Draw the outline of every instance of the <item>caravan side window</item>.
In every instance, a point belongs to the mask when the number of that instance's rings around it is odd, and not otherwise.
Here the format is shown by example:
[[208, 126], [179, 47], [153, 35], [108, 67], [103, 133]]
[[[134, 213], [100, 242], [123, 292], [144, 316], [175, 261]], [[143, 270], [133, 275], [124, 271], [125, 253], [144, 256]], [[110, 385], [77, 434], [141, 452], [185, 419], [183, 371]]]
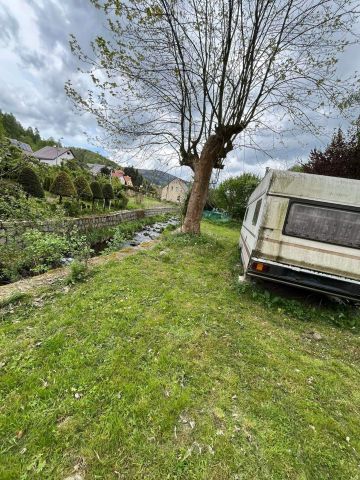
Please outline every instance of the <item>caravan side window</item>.
[[360, 248], [360, 212], [338, 208], [294, 202], [290, 204], [284, 230], [284, 234], [316, 241], [355, 248]]
[[245, 213], [244, 217], [244, 221], [246, 221], [248, 213], [249, 207], [247, 207]]
[[262, 199], [259, 199], [256, 204], [254, 213], [252, 221], [252, 225], [256, 225], [258, 220], [260, 209], [261, 209]]

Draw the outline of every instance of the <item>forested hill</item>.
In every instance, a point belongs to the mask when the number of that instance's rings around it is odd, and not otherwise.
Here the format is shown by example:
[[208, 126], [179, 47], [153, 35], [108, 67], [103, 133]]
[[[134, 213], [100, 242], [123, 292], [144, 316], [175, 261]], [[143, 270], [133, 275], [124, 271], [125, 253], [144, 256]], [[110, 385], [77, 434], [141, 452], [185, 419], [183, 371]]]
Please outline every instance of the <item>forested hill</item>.
[[165, 172], [158, 170], [140, 169], [138, 170], [142, 177], [143, 177], [147, 179], [149, 183], [157, 185], [162, 187], [166, 185], [170, 182], [178, 177], [175, 176], [166, 172]]
[[[46, 139], [42, 138], [38, 129], [30, 127], [25, 129], [12, 113], [5, 113], [0, 110], [0, 136], [3, 135], [9, 138], [15, 139], [30, 145], [34, 152], [48, 145], [52, 146], [55, 145], [61, 146], [61, 144], [51, 137]], [[78, 161], [83, 164], [95, 164], [95, 163], [109, 166], [110, 167], [118, 168], [119, 166], [114, 162], [100, 154], [83, 148], [74, 147], [70, 147]]]
[[34, 151], [38, 150], [45, 146], [57, 144], [56, 140], [52, 138], [45, 139], [41, 138], [39, 131], [35, 126], [34, 130], [32, 127], [25, 129], [12, 113], [5, 113], [0, 110], [0, 134], [2, 134], [9, 138], [12, 138], [28, 144], [31, 146]]
[[76, 158], [80, 163], [100, 164], [115, 168], [119, 168], [119, 165], [102, 155], [98, 153], [82, 148], [74, 147], [70, 147]]

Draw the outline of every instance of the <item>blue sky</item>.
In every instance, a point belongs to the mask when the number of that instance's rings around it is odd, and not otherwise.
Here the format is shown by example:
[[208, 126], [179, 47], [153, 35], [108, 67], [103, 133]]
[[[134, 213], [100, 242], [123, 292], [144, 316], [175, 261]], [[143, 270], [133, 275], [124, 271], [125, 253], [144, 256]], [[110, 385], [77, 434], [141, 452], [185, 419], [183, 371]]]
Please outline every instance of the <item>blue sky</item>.
[[[145, 160], [130, 156], [118, 151], [105, 151], [102, 142], [94, 139], [101, 138], [102, 134], [92, 117], [75, 112], [64, 91], [64, 83], [71, 78], [76, 80], [77, 64], [68, 47], [69, 34], [74, 33], [82, 44], [86, 45], [103, 24], [102, 13], [93, 8], [87, 0], [0, 0], [0, 69], [1, 73], [0, 110], [11, 112], [26, 126], [38, 127], [43, 137], [62, 138], [63, 144], [84, 147], [106, 154], [122, 164], [133, 164], [140, 168], [157, 168], [169, 171], [184, 178], [188, 178], [191, 172], [187, 167], [179, 168], [175, 163], [165, 166], [153, 160]], [[317, 137], [290, 129], [281, 139], [269, 133], [258, 139], [267, 154], [247, 148], [241, 148], [230, 155], [220, 179], [246, 171], [262, 174], [266, 167], [287, 168], [297, 161], [306, 159], [311, 149], [325, 146], [337, 127], [347, 128], [348, 122], [340, 117], [324, 123], [324, 132]], [[344, 76], [354, 70], [360, 70], [360, 58], [357, 47], [351, 47], [344, 54], [340, 61], [339, 67]], [[240, 143], [250, 144], [250, 139], [246, 134], [240, 138]]]

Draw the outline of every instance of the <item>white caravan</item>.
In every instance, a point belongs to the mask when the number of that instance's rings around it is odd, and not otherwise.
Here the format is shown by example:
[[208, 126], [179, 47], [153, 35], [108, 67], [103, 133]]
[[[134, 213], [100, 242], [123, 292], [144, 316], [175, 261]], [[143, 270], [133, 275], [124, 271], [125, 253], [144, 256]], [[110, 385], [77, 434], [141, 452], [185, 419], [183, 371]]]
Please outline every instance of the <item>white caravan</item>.
[[246, 276], [256, 277], [356, 300], [360, 300], [360, 181], [341, 178], [274, 170], [269, 170], [249, 199], [240, 237], [241, 256]]

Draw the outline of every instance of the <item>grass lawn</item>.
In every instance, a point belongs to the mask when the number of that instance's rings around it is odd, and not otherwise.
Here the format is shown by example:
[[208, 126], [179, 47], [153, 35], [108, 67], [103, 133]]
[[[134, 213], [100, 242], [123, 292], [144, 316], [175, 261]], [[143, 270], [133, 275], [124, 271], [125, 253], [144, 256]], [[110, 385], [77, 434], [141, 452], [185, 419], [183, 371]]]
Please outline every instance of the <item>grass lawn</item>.
[[169, 207], [176, 206], [176, 204], [174, 204], [167, 202], [161, 201], [155, 198], [148, 196], [143, 195], [142, 197], [142, 201], [138, 204], [139, 200], [138, 200], [134, 197], [129, 197], [129, 201], [127, 207], [125, 208], [130, 209], [140, 209], [158, 207]]
[[[357, 318], [342, 310], [281, 301], [253, 288], [240, 288], [235, 281], [239, 229], [205, 223], [203, 229], [206, 234], [194, 241], [183, 235], [169, 236], [152, 250], [98, 268], [87, 282], [70, 288], [50, 291], [42, 299], [24, 299], [21, 305], [4, 307], [0, 323], [0, 479], [7, 479], [132, 479], [202, 479], [206, 480], [241, 479], [355, 480], [360, 478], [360, 411], [359, 335], [357, 327], [335, 325], [356, 323]], [[310, 332], [316, 330], [322, 337], [315, 340]]]

